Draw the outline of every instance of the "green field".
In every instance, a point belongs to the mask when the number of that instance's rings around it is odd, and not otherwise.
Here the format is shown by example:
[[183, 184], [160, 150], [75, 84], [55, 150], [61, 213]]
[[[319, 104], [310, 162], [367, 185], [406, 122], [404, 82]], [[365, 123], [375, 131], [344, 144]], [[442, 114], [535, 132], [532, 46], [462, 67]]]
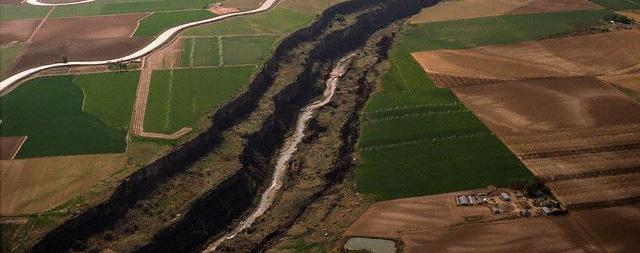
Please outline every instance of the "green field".
[[186, 67], [216, 66], [220, 65], [219, 44], [219, 40], [216, 36], [211, 38], [184, 38], [182, 41], [182, 46], [183, 50], [181, 58], [181, 66]]
[[495, 185], [506, 185], [515, 181], [528, 179], [532, 175], [520, 162], [469, 110], [464, 107], [450, 90], [437, 88], [410, 55], [411, 52], [426, 50], [470, 48], [483, 45], [512, 43], [543, 38], [582, 29], [598, 23], [610, 11], [595, 11], [491, 17], [414, 25], [405, 30], [390, 53], [391, 68], [384, 77], [382, 89], [373, 95], [366, 105], [362, 118], [362, 133], [359, 145], [361, 158], [361, 163], [357, 169], [357, 189], [380, 200], [442, 193]]
[[161, 13], [155, 13], [145, 18], [141, 21], [139, 26], [134, 35], [137, 36], [154, 36], [158, 35], [168, 29], [179, 25], [195, 21], [202, 20], [209, 18], [216, 16], [215, 15], [205, 10], [195, 10], [193, 11], [165, 12]]
[[460, 49], [495, 44], [505, 44], [537, 39], [591, 27], [599, 23], [604, 16], [613, 13], [607, 10], [534, 14], [490, 17], [430, 23], [414, 25], [403, 37], [402, 44], [412, 51], [418, 51], [444, 49]]
[[0, 5], [0, 21], [14, 20], [25, 19], [38, 19], [42, 18], [47, 14], [51, 7], [47, 7], [26, 5], [12, 5], [6, 4], [8, 5]]
[[23, 44], [18, 43], [14, 43], [12, 44], [0, 47], [0, 77], [2, 77], [12, 66], [21, 50], [24, 48]]
[[182, 69], [153, 71], [144, 124], [145, 131], [150, 132], [172, 133], [184, 127], [198, 128], [200, 118], [213, 111], [248, 84], [251, 76], [255, 71], [255, 66], [247, 66], [245, 67], [232, 67], [197, 69]]
[[52, 17], [92, 16], [97, 15], [122, 14], [126, 13], [159, 12], [167, 12], [185, 10], [203, 10], [208, 5], [218, 1], [206, 0], [183, 0], [179, 1], [171, 0], [129, 0], [125, 1], [121, 0], [104, 0], [79, 5], [57, 6], [51, 16]]
[[640, 0], [590, 0], [590, 1], [610, 9], [615, 10], [640, 9]]
[[79, 75], [74, 77], [73, 82], [83, 90], [85, 100], [83, 106], [83, 111], [93, 114], [110, 126], [121, 129], [129, 129], [131, 118], [131, 113], [135, 99], [137, 85], [139, 74], [138, 70], [128, 72], [105, 73], [97, 75]]
[[183, 34], [190, 36], [215, 36], [251, 34], [276, 34], [281, 35], [290, 33], [310, 23], [313, 17], [309, 15], [302, 14], [298, 12], [277, 7], [264, 13], [233, 18], [210, 24], [201, 26], [188, 30]]
[[135, 95], [137, 80], [137, 72], [130, 73], [104, 74], [92, 74], [73, 77], [67, 76], [44, 77], [31, 80], [21, 85], [15, 90], [1, 98], [1, 118], [0, 131], [2, 136], [28, 136], [28, 139], [18, 154], [19, 158], [51, 156], [111, 153], [120, 153], [125, 151], [126, 124], [131, 116], [132, 106], [132, 101], [126, 101]]
[[277, 37], [271, 36], [243, 36], [241, 37], [223, 37], [223, 45], [224, 65], [255, 64], [261, 63], [272, 54], [272, 50], [276, 44]]

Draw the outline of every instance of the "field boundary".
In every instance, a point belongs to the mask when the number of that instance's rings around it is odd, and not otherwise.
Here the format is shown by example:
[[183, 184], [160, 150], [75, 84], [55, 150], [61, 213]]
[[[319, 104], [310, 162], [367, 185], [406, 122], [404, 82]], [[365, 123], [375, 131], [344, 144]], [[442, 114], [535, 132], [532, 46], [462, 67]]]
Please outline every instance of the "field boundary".
[[142, 65], [140, 71], [140, 76], [136, 93], [136, 99], [134, 105], [133, 119], [131, 125], [131, 133], [135, 135], [143, 137], [173, 140], [180, 138], [191, 131], [191, 128], [185, 127], [171, 134], [156, 133], [144, 131], [144, 122], [152, 74], [154, 68], [147, 62], [147, 58], [143, 58]]

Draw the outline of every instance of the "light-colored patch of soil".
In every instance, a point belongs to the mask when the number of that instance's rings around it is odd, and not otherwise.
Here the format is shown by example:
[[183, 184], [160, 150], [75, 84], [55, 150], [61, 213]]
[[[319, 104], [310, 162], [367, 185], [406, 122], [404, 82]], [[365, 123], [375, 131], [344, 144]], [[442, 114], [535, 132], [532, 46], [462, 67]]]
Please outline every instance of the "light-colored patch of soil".
[[228, 7], [220, 5], [212, 5], [208, 10], [214, 14], [219, 15], [220, 15], [237, 12], [240, 11], [238, 8], [232, 7]]
[[601, 7], [587, 0], [492, 0], [459, 0], [455, 1], [444, 1], [433, 7], [425, 8], [410, 21], [413, 23], [422, 23], [443, 21], [464, 19], [495, 16], [510, 14], [515, 14], [538, 13], [586, 10], [601, 9]]
[[631, 30], [576, 37], [560, 38], [506, 45], [495, 45], [463, 50], [443, 50], [412, 53], [413, 57], [417, 60], [426, 72], [439, 74], [482, 79], [515, 79], [613, 74], [620, 74], [637, 70], [640, 66], [640, 31]]
[[41, 20], [37, 19], [33, 19], [29, 20], [18, 20], [4, 21], [0, 22], [0, 46], [11, 42], [23, 42], [27, 41], [30, 36], [39, 24], [40, 24]]
[[83, 40], [61, 41], [37, 43], [28, 43], [23, 54], [16, 62], [10, 73], [16, 73], [22, 70], [38, 66], [54, 63], [61, 62], [66, 55], [68, 61], [106, 60], [124, 56], [136, 51], [147, 45], [151, 38], [136, 38], [119, 38], [101, 39]]
[[499, 136], [534, 134], [566, 129], [587, 128], [592, 128], [640, 123], [640, 105], [613, 88], [592, 77], [571, 77], [569, 78], [538, 79], [477, 86], [453, 88], [453, 90], [460, 99], [466, 105], [490, 128]]
[[47, 19], [32, 39], [33, 42], [48, 42], [64, 40], [81, 40], [96, 39], [119, 38], [126, 38], [130, 37], [137, 27], [138, 21], [148, 15], [144, 13], [137, 13], [135, 14], [112, 15], [104, 16], [83, 17], [65, 18]]
[[640, 173], [632, 173], [628, 174], [595, 177], [560, 181], [548, 182], [547, 185], [561, 202], [569, 206], [579, 204], [602, 202], [615, 201], [640, 196]]
[[0, 160], [8, 160], [13, 159], [18, 152], [20, 148], [25, 141], [27, 137], [25, 136], [22, 136], [18, 137], [0, 137]]
[[0, 168], [2, 181], [0, 195], [0, 215], [5, 216], [41, 212], [48, 210], [68, 200], [123, 168], [125, 161], [125, 154], [110, 154], [106, 155], [92, 155], [52, 157], [8, 160], [2, 160]]
[[260, 0], [225, 0], [223, 3], [225, 7], [230, 8], [234, 8], [240, 10], [249, 10], [257, 8], [264, 1]]
[[398, 238], [399, 234], [422, 230], [442, 228], [464, 223], [465, 217], [484, 216], [492, 215], [489, 209], [481, 206], [457, 207], [455, 203], [455, 196], [469, 193], [470, 191], [464, 192], [456, 192], [423, 197], [409, 198], [378, 202], [369, 207], [348, 229], [343, 235], [348, 236], [380, 237], [385, 238]]

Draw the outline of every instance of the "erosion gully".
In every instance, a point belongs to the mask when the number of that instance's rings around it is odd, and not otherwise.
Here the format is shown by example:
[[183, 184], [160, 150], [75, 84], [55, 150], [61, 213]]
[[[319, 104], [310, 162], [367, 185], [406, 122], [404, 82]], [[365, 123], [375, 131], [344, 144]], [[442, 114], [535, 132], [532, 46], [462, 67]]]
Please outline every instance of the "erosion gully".
[[[344, 178], [345, 174], [353, 168], [353, 154], [358, 131], [359, 113], [371, 90], [374, 70], [380, 65], [402, 20], [419, 12], [421, 8], [436, 4], [436, 0], [353, 0], [330, 7], [311, 25], [294, 33], [279, 44], [272, 57], [264, 65], [246, 91], [216, 111], [212, 117], [211, 126], [194, 138], [177, 147], [166, 155], [130, 175], [114, 191], [111, 197], [73, 217], [45, 235], [30, 251], [35, 252], [95, 251], [110, 249], [119, 252], [199, 252], [214, 244], [217, 251], [262, 251], [286, 234], [286, 230], [305, 212], [307, 206]], [[354, 67], [342, 79], [333, 96], [325, 95], [327, 79], [337, 81], [337, 76], [331, 76], [332, 69], [342, 70], [346, 65], [345, 57], [352, 59]], [[302, 166], [303, 156], [314, 160], [319, 166]], [[307, 152], [318, 150], [326, 151], [327, 156], [323, 158]], [[304, 174], [303, 168], [317, 173], [298, 178], [293, 173]], [[289, 197], [290, 189], [301, 188], [299, 194]], [[297, 126], [306, 125], [309, 120], [307, 134]], [[277, 191], [282, 184], [288, 191]], [[324, 103], [310, 103], [317, 100]], [[350, 52], [357, 52], [349, 57]]]

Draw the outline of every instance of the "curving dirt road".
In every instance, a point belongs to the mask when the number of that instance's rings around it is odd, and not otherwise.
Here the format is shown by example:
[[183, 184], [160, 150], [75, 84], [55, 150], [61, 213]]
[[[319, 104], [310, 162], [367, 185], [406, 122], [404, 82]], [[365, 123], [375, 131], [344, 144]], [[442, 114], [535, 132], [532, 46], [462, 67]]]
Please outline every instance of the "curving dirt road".
[[[14, 84], [21, 80], [41, 71], [52, 68], [70, 66], [100, 65], [117, 62], [125, 62], [140, 58], [159, 48], [180, 32], [185, 29], [222, 20], [233, 17], [259, 13], [271, 9], [279, 0], [267, 0], [259, 7], [252, 10], [227, 14], [203, 20], [188, 23], [171, 28], [161, 34], [149, 44], [138, 51], [123, 57], [115, 59], [98, 61], [75, 61], [63, 63], [57, 63], [45, 65], [22, 71], [0, 82], [0, 93], [3, 93]], [[37, 0], [27, 0], [31, 2], [37, 2]]]

